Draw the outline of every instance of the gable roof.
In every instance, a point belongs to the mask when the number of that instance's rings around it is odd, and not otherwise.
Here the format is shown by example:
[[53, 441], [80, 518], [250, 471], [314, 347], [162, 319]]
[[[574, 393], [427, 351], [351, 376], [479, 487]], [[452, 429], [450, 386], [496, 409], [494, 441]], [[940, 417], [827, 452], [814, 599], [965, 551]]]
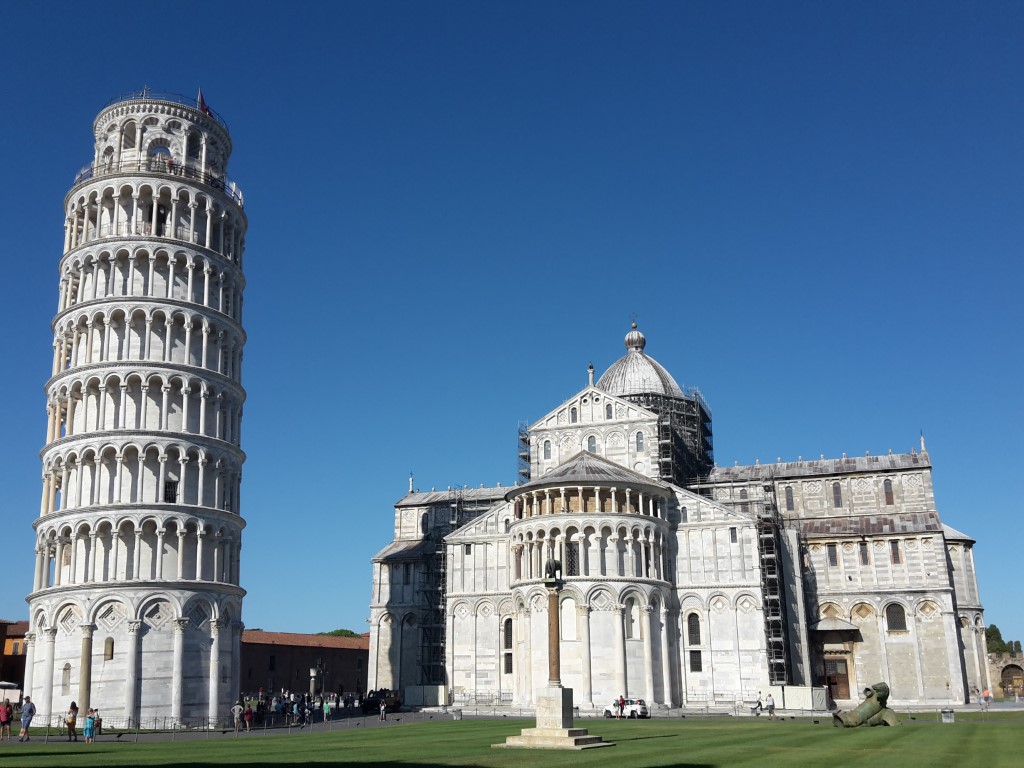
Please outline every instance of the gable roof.
[[22, 637], [28, 632], [29, 626], [28, 620], [8, 621], [10, 620], [0, 620], [0, 624], [6, 625], [6, 638], [15, 638]]
[[[627, 419], [620, 417], [615, 418], [613, 422], [632, 421], [639, 419], [652, 419], [657, 418], [657, 414], [645, 407], [634, 402], [606, 391], [596, 385], [588, 385], [530, 424], [529, 428], [531, 432], [552, 427], [545, 427], [545, 422], [557, 417], [558, 413], [586, 397], [600, 396], [615, 404], [620, 404], [636, 411], [637, 415]], [[573, 427], [582, 427], [587, 423], [582, 421], [576, 424], [557, 424], [558, 428]], [[608, 424], [603, 419], [601, 423]]]
[[944, 529], [936, 512], [833, 517], [801, 520], [799, 524], [802, 533], [809, 538], [815, 538], [839, 536], [869, 536], [926, 532], [940, 532]]
[[588, 451], [581, 451], [539, 478], [524, 485], [511, 489], [506, 498], [518, 495], [525, 491], [557, 485], [612, 485], [630, 487], [651, 487], [667, 490], [669, 486], [660, 481], [641, 474]]
[[410, 539], [408, 540], [397, 540], [393, 541], [370, 560], [374, 562], [392, 562], [417, 561], [436, 551], [438, 547], [437, 542], [429, 539]]
[[891, 470], [923, 469], [931, 467], [930, 459], [926, 451], [908, 453], [836, 458], [791, 462], [781, 462], [766, 464], [744, 465], [729, 467], [715, 467], [708, 478], [707, 483], [754, 481], [761, 480], [779, 480], [787, 478], [823, 476]]
[[946, 524], [942, 524], [942, 528], [945, 539], [949, 541], [965, 541], [975, 543], [976, 541], [971, 537], [957, 530]]
[[510, 487], [499, 486], [493, 487], [465, 488], [437, 491], [432, 490], [428, 492], [414, 491], [407, 494], [395, 504], [396, 508], [416, 506], [416, 507], [446, 505], [452, 503], [458, 498], [463, 503], [471, 502], [475, 505], [489, 505], [490, 503], [503, 500]]

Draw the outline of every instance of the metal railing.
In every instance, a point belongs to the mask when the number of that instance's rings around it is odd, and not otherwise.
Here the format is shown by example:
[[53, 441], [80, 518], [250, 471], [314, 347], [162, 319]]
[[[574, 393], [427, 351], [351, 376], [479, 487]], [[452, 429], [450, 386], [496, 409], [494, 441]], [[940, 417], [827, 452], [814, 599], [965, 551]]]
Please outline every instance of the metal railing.
[[171, 225], [158, 222], [154, 233], [151, 221], [137, 223], [134, 234], [130, 223], [126, 222], [120, 222], [115, 226], [111, 224], [103, 224], [99, 228], [91, 226], [89, 230], [89, 239], [79, 243], [74, 248], [79, 248], [95, 241], [108, 238], [153, 237], [172, 239], [207, 248], [219, 254], [232, 261], [236, 261], [229, 237], [225, 239], [225, 248], [222, 252], [219, 247], [214, 245], [207, 245], [205, 236], [205, 232], [195, 229], [190, 234], [188, 226], [182, 225]]
[[76, 176], [73, 186], [94, 178], [101, 178], [113, 175], [136, 172], [152, 173], [196, 181], [223, 192], [240, 206], [244, 205], [242, 192], [238, 185], [225, 175], [212, 173], [187, 163], [182, 164], [165, 155], [156, 155], [127, 160], [103, 162], [83, 167]]
[[192, 98], [179, 94], [155, 91], [145, 88], [140, 91], [133, 91], [110, 100], [104, 105], [103, 110], [121, 102], [140, 101], [159, 101], [172, 103], [187, 107], [210, 117], [228, 132], [228, 125], [222, 116], [206, 104], [205, 110], [196, 97]]

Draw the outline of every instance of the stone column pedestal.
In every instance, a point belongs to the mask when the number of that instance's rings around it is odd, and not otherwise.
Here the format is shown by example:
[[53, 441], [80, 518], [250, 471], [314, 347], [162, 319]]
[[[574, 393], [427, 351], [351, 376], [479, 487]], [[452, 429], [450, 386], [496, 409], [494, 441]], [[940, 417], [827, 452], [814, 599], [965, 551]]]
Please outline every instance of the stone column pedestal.
[[611, 746], [615, 744], [604, 741], [601, 736], [589, 735], [587, 729], [573, 728], [573, 689], [558, 687], [547, 687], [538, 692], [536, 712], [536, 727], [523, 729], [520, 735], [509, 736], [504, 743], [491, 745], [496, 748], [568, 749], [573, 750]]

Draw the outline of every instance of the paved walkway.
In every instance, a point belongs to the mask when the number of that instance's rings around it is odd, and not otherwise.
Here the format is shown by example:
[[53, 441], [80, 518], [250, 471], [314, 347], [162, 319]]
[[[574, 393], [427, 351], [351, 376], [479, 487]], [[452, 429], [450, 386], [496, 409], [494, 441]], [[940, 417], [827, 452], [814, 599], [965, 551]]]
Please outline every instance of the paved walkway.
[[[232, 729], [157, 731], [112, 730], [107, 727], [96, 742], [142, 743], [205, 740], [246, 739], [272, 737], [301, 738], [307, 734], [354, 730], [361, 728], [384, 728], [423, 722], [452, 720], [456, 718], [455, 712], [479, 719], [532, 718], [534, 713], [523, 710], [503, 712], [489, 708], [479, 710], [450, 708], [447, 713], [441, 710], [391, 713], [386, 721], [380, 721], [376, 715], [352, 715], [303, 727], [295, 726], [255, 727], [249, 732], [243, 730], [236, 734]], [[948, 707], [940, 706], [926, 708], [896, 707], [897, 712], [902, 718], [912, 714], [927, 717], [933, 713], [937, 720], [941, 709], [951, 708], [957, 712], [978, 712], [978, 704], [961, 704]], [[663, 710], [654, 712], [655, 718], [690, 718], [732, 716], [731, 712], [692, 710]], [[49, 736], [41, 728], [33, 728], [30, 746], [48, 743], [66, 743], [66, 736], [55, 728], [51, 728]], [[778, 718], [829, 717], [832, 713], [777, 709]], [[1024, 711], [1024, 702], [991, 702], [989, 712]], [[2, 747], [16, 749], [22, 745], [15, 740]], [[599, 715], [578, 717], [582, 721], [601, 719]], [[79, 732], [79, 743], [85, 743]]]

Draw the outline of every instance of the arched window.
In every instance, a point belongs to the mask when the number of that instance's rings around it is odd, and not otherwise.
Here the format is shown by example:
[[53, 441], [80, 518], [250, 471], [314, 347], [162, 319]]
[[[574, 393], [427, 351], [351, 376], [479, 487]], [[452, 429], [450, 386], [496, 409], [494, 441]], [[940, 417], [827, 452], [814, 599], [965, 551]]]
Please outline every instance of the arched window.
[[687, 618], [687, 637], [688, 645], [693, 646], [699, 646], [701, 643], [701, 634], [700, 619], [697, 613], [691, 613]]
[[885, 610], [887, 629], [890, 632], [907, 631], [906, 613], [902, 605], [894, 603], [887, 606]]
[[785, 489], [785, 503], [787, 511], [794, 511], [794, 499], [793, 490], [791, 486], [787, 486]]
[[574, 407], [570, 409], [570, 423], [577, 423], [578, 419], [578, 410]]
[[421, 534], [427, 534], [429, 527], [429, 518], [427, 512], [423, 512], [421, 516]]
[[597, 449], [596, 438], [595, 436], [590, 436], [587, 440], [587, 451], [592, 453], [596, 453]]
[[833, 504], [835, 508], [840, 508], [843, 506], [842, 499], [842, 492], [840, 482], [834, 482], [832, 486]]
[[644, 433], [637, 431], [635, 438], [636, 450], [638, 453], [644, 451]]
[[111, 637], [107, 637], [104, 643], [104, 660], [112, 660], [114, 656], [114, 639]]
[[883, 484], [884, 496], [886, 505], [894, 505], [893, 485], [891, 480], [886, 479]]
[[749, 513], [748, 492], [746, 489], [740, 489], [739, 495], [741, 500], [741, 511], [744, 513]]
[[66, 696], [70, 695], [71, 685], [71, 667], [70, 663], [65, 663], [62, 670], [61, 687], [62, 695]]
[[548, 440], [543, 443], [543, 456], [544, 460], [551, 460], [551, 442]]
[[613, 418], [613, 409], [611, 404], [607, 403], [605, 407], [605, 418], [609, 420]]
[[504, 523], [505, 534], [510, 532], [511, 523], [511, 519], [506, 519]]

